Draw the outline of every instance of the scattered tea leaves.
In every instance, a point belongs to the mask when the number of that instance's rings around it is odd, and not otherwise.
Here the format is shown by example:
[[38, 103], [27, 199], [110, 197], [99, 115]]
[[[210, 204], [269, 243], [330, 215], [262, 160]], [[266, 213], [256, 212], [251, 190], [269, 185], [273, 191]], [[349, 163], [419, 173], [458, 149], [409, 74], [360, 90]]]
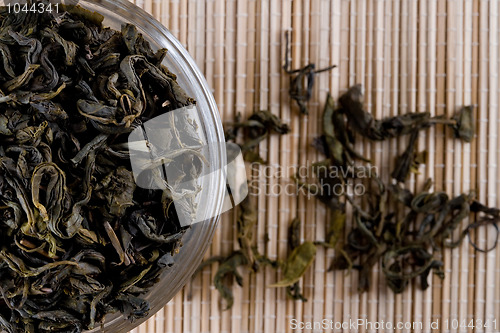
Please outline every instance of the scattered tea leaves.
[[[301, 222], [299, 218], [294, 218], [290, 224], [288, 234], [288, 243], [290, 251], [293, 252], [296, 248], [300, 246], [301, 242], [300, 236]], [[299, 282], [297, 281], [292, 285], [286, 287], [286, 291], [288, 296], [292, 299], [297, 300], [307, 301], [307, 300], [302, 293]]]
[[[404, 186], [411, 173], [418, 174], [418, 166], [427, 162], [427, 151], [418, 151], [417, 143], [421, 131], [439, 124], [451, 127], [456, 137], [466, 142], [472, 142], [475, 126], [472, 106], [462, 107], [451, 120], [441, 116], [433, 117], [427, 112], [412, 112], [382, 119], [377, 119], [363, 107], [363, 94], [361, 85], [356, 85], [340, 96], [338, 106], [332, 96], [328, 94], [322, 118], [322, 135], [314, 140], [312, 144], [326, 159], [315, 162], [310, 168], [314, 180], [301, 178], [298, 173], [293, 178], [300, 189], [314, 195], [331, 210], [325, 240], [300, 243], [300, 219], [294, 219], [289, 226], [288, 242], [290, 254], [284, 262], [273, 261], [257, 252], [251, 240], [251, 230], [258, 222], [254, 215], [255, 209], [248, 201], [241, 207], [238, 219], [238, 241], [241, 249], [225, 257], [214, 257], [224, 267], [216, 273], [217, 286], [228, 305], [233, 303], [232, 293], [221, 277], [234, 276], [239, 284], [242, 278], [235, 269], [239, 266], [251, 267], [256, 272], [260, 263], [283, 268], [283, 279], [270, 287], [286, 287], [287, 295], [293, 299], [305, 301], [298, 282], [314, 260], [318, 245], [334, 250], [336, 254], [329, 269], [359, 270], [358, 290], [362, 292], [369, 290], [373, 267], [380, 262], [389, 287], [396, 293], [402, 292], [412, 279], [418, 278], [422, 289], [429, 287], [428, 278], [431, 272], [444, 279], [443, 262], [436, 258], [436, 253], [444, 247], [456, 247], [468, 234], [470, 243], [477, 251], [486, 252], [496, 247], [500, 231], [498, 225], [500, 209], [487, 207], [474, 200], [474, 193], [467, 193], [451, 198], [444, 192], [431, 191], [432, 183], [430, 179], [416, 192]], [[237, 141], [242, 128], [244, 141], [241, 146], [246, 162], [267, 163], [257, 152], [256, 147], [272, 132], [287, 134], [290, 128], [268, 111], [259, 111], [243, 122], [240, 115], [226, 130], [226, 138], [231, 141]], [[355, 142], [357, 135], [372, 141], [381, 141], [408, 136], [407, 146], [403, 153], [395, 159], [395, 166], [391, 173], [392, 181], [386, 185], [371, 164], [369, 156], [365, 156], [356, 151]], [[289, 93], [291, 98], [296, 101], [302, 114], [309, 113], [306, 106], [311, 97], [315, 74], [333, 69], [335, 65], [316, 71], [314, 63], [295, 70], [290, 69], [289, 54], [289, 36], [287, 32], [286, 43], [285, 73], [291, 75]], [[484, 249], [478, 247], [469, 235], [477, 228], [493, 225], [497, 233], [495, 243]], [[354, 226], [343, 241], [347, 220], [346, 205], [352, 205]], [[347, 190], [360, 182], [368, 190], [360, 196], [347, 195]], [[450, 239], [454, 231], [463, 223], [467, 225], [457, 240]], [[0, 119], [0, 131], [5, 131], [7, 120]], [[476, 214], [476, 222], [469, 222], [471, 212]], [[344, 189], [339, 193], [331, 190], [336, 187]], [[203, 265], [211, 264], [211, 259]]]
[[[391, 175], [397, 183], [383, 184], [379, 176], [373, 173], [366, 177], [356, 177], [356, 173], [340, 173], [325, 172], [317, 178], [320, 188], [324, 189], [326, 184], [351, 184], [356, 180], [364, 183], [368, 191], [359, 197], [320, 191], [317, 198], [327, 203], [344, 199], [353, 207], [355, 226], [349, 234], [342, 250], [337, 250], [331, 269], [359, 269], [359, 279], [358, 290], [363, 291], [369, 290], [371, 271], [373, 266], [380, 260], [389, 285], [394, 292], [402, 292], [412, 278], [420, 277], [422, 289], [428, 288], [427, 278], [431, 271], [444, 278], [443, 263], [435, 258], [434, 252], [443, 247], [453, 247], [458, 245], [464, 237], [479, 226], [492, 225], [498, 230], [499, 210], [481, 205], [474, 200], [474, 193], [463, 194], [450, 199], [445, 192], [430, 192], [431, 182], [427, 181], [421, 191], [414, 193], [404, 187], [404, 183], [411, 172], [416, 172], [419, 164], [425, 162], [425, 152], [418, 153], [416, 149], [417, 141], [420, 131], [436, 124], [449, 125], [455, 129], [456, 137], [468, 142], [474, 137], [474, 123], [471, 107], [464, 107], [453, 119], [447, 120], [441, 117], [432, 117], [427, 113], [409, 113], [379, 120], [363, 109], [363, 97], [361, 85], [355, 85], [339, 98], [340, 108], [335, 111], [333, 99], [328, 95], [323, 118], [324, 123], [323, 137], [315, 142], [328, 159], [315, 164], [331, 168], [344, 170], [348, 168], [355, 169], [360, 167], [355, 161], [367, 161], [351, 153], [354, 140], [354, 136], [350, 129], [369, 140], [380, 141], [409, 134], [408, 146], [401, 156], [397, 158], [395, 168]], [[463, 232], [459, 240], [450, 241], [451, 234], [469, 217], [471, 211], [484, 214], [477, 222], [470, 222]], [[479, 249], [471, 240], [471, 244], [479, 251], [491, 250], [497, 243], [487, 249]], [[315, 186], [302, 181], [298, 181], [299, 186]], [[342, 137], [351, 140], [341, 140], [339, 135], [343, 131], [348, 134]], [[404, 218], [398, 218], [397, 211], [405, 212]], [[332, 121], [334, 113], [341, 115]]]
[[[198, 267], [197, 272], [210, 265], [215, 262], [219, 263], [219, 267], [216, 272], [214, 279], [214, 284], [227, 304], [222, 308], [227, 309], [231, 308], [233, 301], [233, 297], [230, 286], [231, 282], [230, 277], [236, 277], [238, 285], [242, 285], [243, 280], [237, 269], [248, 269], [252, 272], [257, 273], [261, 266], [270, 266], [276, 269], [279, 267], [279, 263], [258, 252], [254, 238], [253, 231], [256, 226], [257, 220], [257, 212], [254, 198], [254, 194], [250, 193], [241, 203], [238, 207], [238, 216], [236, 220], [238, 249], [226, 256], [217, 256], [207, 259]], [[282, 134], [287, 134], [291, 129], [276, 116], [267, 111], [259, 111], [254, 113], [245, 121], [241, 121], [241, 115], [237, 115], [236, 122], [227, 125], [225, 132], [227, 141], [238, 142], [241, 129], [243, 139], [240, 145], [243, 155], [245, 161], [252, 163], [266, 163], [257, 152], [258, 144], [264, 140], [273, 133]]]

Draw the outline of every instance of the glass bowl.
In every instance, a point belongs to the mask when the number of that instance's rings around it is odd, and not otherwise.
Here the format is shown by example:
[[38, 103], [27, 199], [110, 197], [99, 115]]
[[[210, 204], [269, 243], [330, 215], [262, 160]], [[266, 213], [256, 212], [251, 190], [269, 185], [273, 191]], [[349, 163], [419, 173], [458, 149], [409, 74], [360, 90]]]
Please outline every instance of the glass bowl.
[[[180, 251], [174, 257], [174, 264], [163, 273], [159, 282], [144, 297], [150, 304], [151, 308], [149, 317], [162, 308], [189, 280], [202, 259], [211, 241], [218, 222], [224, 199], [225, 183], [223, 168], [226, 162], [222, 124], [216, 103], [206, 81], [192, 58], [180, 43], [164, 26], [143, 10], [126, 0], [82, 0], [77, 3], [86, 9], [100, 13], [105, 17], [103, 25], [120, 31], [122, 23], [130, 23], [135, 25], [154, 50], [161, 48], [167, 48], [168, 52], [163, 63], [172, 72], [177, 75], [177, 81], [190, 97], [194, 98], [197, 103], [196, 107], [202, 131], [207, 143], [213, 143], [208, 146], [209, 165], [208, 170], [209, 176], [202, 178], [202, 190], [210, 193], [201, 196], [211, 202], [202, 203], [209, 211], [204, 215], [214, 217], [192, 225], [183, 236]], [[147, 317], [132, 323], [120, 314], [108, 315], [102, 326], [88, 332], [118, 332], [123, 333], [133, 329], [149, 318]]]

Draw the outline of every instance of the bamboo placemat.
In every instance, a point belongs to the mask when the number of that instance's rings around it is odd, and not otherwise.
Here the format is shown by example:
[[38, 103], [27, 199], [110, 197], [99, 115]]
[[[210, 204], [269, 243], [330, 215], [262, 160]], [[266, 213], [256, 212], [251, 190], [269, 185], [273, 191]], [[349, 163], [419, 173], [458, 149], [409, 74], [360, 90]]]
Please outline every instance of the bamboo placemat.
[[[460, 106], [472, 104], [476, 107], [477, 135], [470, 145], [451, 139], [442, 127], [428, 130], [419, 140], [419, 146], [429, 151], [429, 162], [421, 167], [421, 177], [411, 178], [410, 185], [419, 188], [427, 177], [435, 178], [434, 189], [453, 195], [475, 189], [480, 201], [492, 206], [499, 206], [500, 181], [499, 100], [499, 0], [372, 0], [135, 0], [136, 4], [151, 13], [167, 27], [191, 53], [213, 90], [223, 121], [231, 122], [238, 111], [247, 116], [255, 110], [266, 109], [279, 116], [292, 126], [291, 135], [272, 138], [260, 145], [260, 153], [268, 159], [271, 168], [297, 167], [320, 159], [310, 143], [320, 130], [320, 117], [327, 91], [336, 98], [353, 84], [360, 83], [365, 87], [365, 104], [378, 118], [409, 111], [429, 111], [433, 115], [451, 116]], [[194, 279], [190, 299], [187, 286], [161, 311], [133, 332], [147, 333], [186, 332], [291, 332], [290, 321], [311, 322], [325, 319], [340, 322], [362, 319], [376, 323], [423, 323], [424, 328], [395, 329], [396, 332], [430, 332], [424, 326], [439, 320], [439, 331], [447, 331], [443, 321], [448, 320], [450, 332], [472, 332], [471, 328], [459, 327], [470, 320], [495, 323], [497, 327], [475, 330], [479, 332], [500, 332], [500, 248], [486, 254], [475, 252], [466, 240], [458, 249], [443, 252], [446, 275], [444, 280], [434, 277], [429, 288], [423, 292], [413, 285], [403, 294], [395, 295], [389, 290], [379, 268], [373, 273], [371, 290], [364, 294], [357, 293], [357, 273], [326, 272], [334, 253], [318, 249], [317, 259], [304, 278], [302, 287], [308, 302], [294, 302], [287, 299], [283, 290], [265, 288], [280, 277], [269, 269], [256, 275], [245, 274], [244, 287], [234, 286], [235, 305], [228, 311], [221, 311], [218, 294], [212, 284], [215, 266]], [[260, 251], [272, 258], [285, 258], [287, 251], [287, 226], [297, 215], [303, 222], [303, 238], [309, 240], [323, 239], [328, 213], [321, 203], [303, 197], [269, 194], [258, 196], [259, 221], [255, 231]], [[293, 68], [312, 62], [319, 68], [337, 63], [338, 69], [317, 76], [308, 116], [302, 116], [288, 97], [288, 78], [283, 71], [285, 31], [292, 31], [291, 51]], [[383, 163], [403, 150], [407, 139], [370, 145], [366, 142], [358, 147], [373, 160], [383, 174], [389, 174], [392, 166]], [[234, 212], [224, 214], [208, 255], [229, 254], [235, 245]], [[290, 184], [287, 178], [256, 178], [258, 170], [252, 171], [261, 191]], [[484, 248], [496, 233], [492, 230], [479, 229], [474, 236], [477, 244]], [[373, 328], [361, 327], [358, 332], [375, 332]]]

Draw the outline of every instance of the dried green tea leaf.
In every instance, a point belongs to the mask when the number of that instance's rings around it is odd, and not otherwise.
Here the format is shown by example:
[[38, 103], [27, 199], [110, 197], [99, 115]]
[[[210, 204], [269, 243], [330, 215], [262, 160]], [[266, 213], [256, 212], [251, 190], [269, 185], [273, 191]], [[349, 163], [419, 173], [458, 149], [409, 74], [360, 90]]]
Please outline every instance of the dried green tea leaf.
[[346, 215], [342, 210], [338, 209], [332, 209], [330, 213], [330, 219], [327, 231], [326, 238], [326, 242], [328, 245], [328, 247], [334, 248], [339, 240], [342, 238], [342, 234], [345, 226], [346, 219]]
[[238, 251], [236, 251], [225, 260], [226, 261], [221, 262], [219, 267], [215, 275], [214, 280], [214, 284], [220, 294], [226, 302], [224, 310], [230, 309], [234, 303], [234, 299], [232, 291], [228, 285], [227, 278], [234, 277], [239, 285], [242, 286], [243, 282], [243, 277], [239, 273], [237, 269], [241, 266], [247, 265], [248, 263], [244, 254]]
[[13, 60], [12, 55], [9, 48], [6, 44], [0, 43], [0, 55], [2, 59], [3, 68], [6, 73], [10, 78], [14, 78], [16, 75], [14, 71], [13, 64]]
[[[294, 218], [290, 224], [288, 234], [288, 241], [289, 249], [293, 252], [296, 248], [300, 246], [300, 234], [301, 222], [298, 218]], [[300, 300], [305, 302], [307, 300], [302, 293], [299, 282], [297, 282], [292, 285], [286, 287], [286, 292], [288, 297], [294, 300]]]
[[241, 149], [244, 158], [246, 162], [265, 164], [265, 161], [255, 150], [259, 144], [269, 136], [272, 132], [283, 135], [290, 132], [289, 126], [281, 121], [277, 116], [268, 111], [257, 111], [250, 116], [247, 121], [241, 121], [241, 117], [237, 116], [236, 122], [229, 124], [225, 132], [227, 141], [235, 141], [238, 136], [239, 130], [243, 129], [245, 138], [244, 143], [240, 144]]
[[408, 177], [412, 167], [414, 165], [415, 153], [416, 146], [418, 135], [418, 130], [415, 130], [411, 133], [409, 142], [407, 148], [402, 155], [397, 158], [396, 165], [394, 170], [391, 174], [392, 178], [399, 182], [404, 182]]
[[301, 223], [300, 219], [296, 218], [295, 217], [290, 224], [288, 232], [288, 244], [290, 248], [292, 251], [299, 246], [300, 246], [300, 233]]
[[328, 153], [327, 152], [327, 157], [331, 157], [337, 165], [345, 165], [344, 156], [344, 147], [340, 141], [336, 138], [335, 124], [333, 118], [335, 110], [335, 105], [332, 96], [328, 94], [323, 115], [323, 133]]
[[28, 66], [28, 68], [22, 74], [4, 83], [2, 86], [6, 91], [11, 92], [27, 84], [31, 79], [34, 73], [40, 66], [39, 64], [32, 64]]
[[239, 207], [240, 211], [239, 216], [237, 220], [237, 238], [242, 252], [245, 256], [247, 261], [252, 269], [255, 271], [258, 269], [258, 264], [254, 255], [253, 246], [253, 229], [256, 224], [257, 220], [257, 212], [255, 208], [255, 202], [252, 198], [252, 196], [247, 196], [241, 203]]
[[374, 118], [372, 114], [363, 109], [363, 94], [361, 85], [358, 84], [349, 88], [347, 92], [340, 97], [339, 101], [348, 119], [348, 125], [361, 135], [375, 141], [380, 141], [412, 133], [415, 130], [421, 130], [438, 123], [452, 125], [456, 124], [456, 121], [443, 119], [442, 117], [431, 117], [428, 112], [409, 113], [393, 117], [389, 117], [379, 120]]
[[305, 302], [307, 302], [307, 298], [303, 295], [300, 289], [300, 286], [298, 282], [296, 282], [296, 283], [286, 288], [286, 292], [288, 297], [294, 300], [299, 300]]
[[72, 41], [67, 40], [62, 37], [54, 30], [49, 28], [45, 28], [42, 32], [42, 36], [46, 38], [50, 38], [63, 47], [66, 56], [64, 60], [67, 66], [73, 66], [75, 62], [76, 55], [78, 50], [78, 46]]
[[293, 70], [290, 68], [289, 49], [289, 35], [287, 31], [285, 35], [286, 41], [286, 46], [285, 63], [283, 67], [284, 71], [291, 76], [290, 81], [289, 94], [292, 99], [296, 101], [299, 107], [301, 114], [308, 114], [306, 104], [310, 99], [312, 95], [312, 90], [314, 83], [314, 76], [319, 73], [329, 71], [336, 67], [336, 64], [322, 69], [316, 70], [315, 64], [311, 63], [299, 69]]
[[256, 152], [252, 150], [250, 150], [245, 152], [244, 152], [243, 156], [244, 160], [250, 163], [267, 164], [267, 162]]
[[298, 247], [294, 249], [284, 264], [283, 272], [284, 278], [280, 281], [276, 283], [269, 286], [270, 287], [285, 287], [290, 286], [296, 283], [305, 273], [309, 267], [313, 262], [315, 258], [316, 252], [316, 245], [312, 242], [304, 242]]
[[471, 142], [474, 137], [475, 131], [475, 125], [473, 113], [473, 106], [463, 106], [453, 118], [456, 122], [456, 124], [453, 128], [455, 133], [455, 137], [463, 140], [466, 142]]

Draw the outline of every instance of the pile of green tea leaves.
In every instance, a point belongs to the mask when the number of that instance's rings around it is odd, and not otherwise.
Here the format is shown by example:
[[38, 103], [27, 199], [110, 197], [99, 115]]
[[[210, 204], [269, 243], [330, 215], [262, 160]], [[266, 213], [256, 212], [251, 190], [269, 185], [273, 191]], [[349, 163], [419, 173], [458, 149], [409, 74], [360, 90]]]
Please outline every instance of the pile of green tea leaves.
[[[380, 264], [388, 285], [396, 293], [402, 292], [412, 279], [419, 278], [422, 290], [429, 286], [428, 277], [431, 272], [444, 279], [444, 274], [440, 251], [446, 247], [456, 247], [473, 229], [491, 224], [499, 235], [500, 209], [487, 207], [476, 201], [472, 192], [450, 198], [445, 192], [431, 190], [433, 181], [429, 178], [416, 193], [404, 184], [412, 173], [418, 174], [419, 165], [426, 162], [426, 152], [417, 150], [417, 140], [422, 131], [439, 124], [451, 128], [455, 138], [468, 142], [472, 141], [475, 127], [472, 106], [463, 107], [451, 120], [440, 116], [433, 117], [427, 112], [414, 112], [378, 120], [363, 108], [363, 97], [361, 85], [356, 85], [340, 96], [338, 108], [332, 97], [328, 94], [323, 114], [323, 134], [312, 143], [326, 158], [313, 164], [311, 168], [312, 179], [301, 179], [297, 174], [294, 179], [299, 188], [307, 190], [328, 207], [330, 213], [325, 240], [300, 242], [300, 219], [294, 219], [289, 226], [289, 256], [283, 260], [272, 261], [258, 253], [252, 231], [257, 222], [256, 208], [250, 195], [239, 208], [237, 223], [239, 249], [226, 256], [215, 257], [205, 262], [200, 268], [215, 262], [221, 263], [214, 277], [214, 284], [226, 301], [226, 308], [230, 308], [234, 301], [231, 289], [231, 278], [235, 277], [238, 284], [242, 286], [243, 278], [238, 269], [245, 267], [256, 273], [262, 262], [282, 271], [282, 280], [268, 287], [286, 287], [288, 296], [297, 300], [306, 300], [299, 289], [299, 281], [314, 261], [318, 246], [336, 250], [330, 270], [359, 270], [358, 291], [368, 291], [374, 265]], [[239, 116], [235, 123], [229, 124], [226, 134], [227, 139], [235, 141], [238, 137], [239, 130], [243, 129], [241, 144], [245, 159], [249, 162], [266, 163], [257, 153], [257, 144], [271, 133], [287, 134], [288, 128], [277, 117], [266, 111], [259, 111], [242, 122]], [[355, 139], [360, 136], [370, 141], [382, 141], [404, 137], [408, 138], [407, 147], [397, 159], [388, 184], [384, 183], [369, 160], [355, 150]], [[362, 182], [368, 190], [360, 197], [346, 191], [331, 191], [336, 185], [344, 189]], [[348, 224], [346, 210], [347, 204], [352, 207], [352, 227], [344, 238]], [[477, 251], [486, 252], [496, 247], [497, 241], [488, 249], [481, 249], [469, 238], [471, 244]], [[453, 240], [453, 234], [464, 222], [467, 226], [460, 233], [460, 237]], [[297, 75], [311, 73], [307, 67]]]
[[[152, 190], [138, 187], [132, 174], [127, 139], [130, 132], [155, 116], [195, 103], [178, 85], [175, 76], [161, 64], [167, 51], [163, 48], [155, 52], [133, 25], [124, 24], [120, 32], [102, 26], [103, 16], [75, 7], [65, 7], [66, 13], [32, 12], [9, 13], [6, 7], [0, 9], [0, 180], [0, 332], [79, 332], [99, 326], [106, 314], [120, 312], [131, 320], [146, 316], [150, 308], [143, 295], [159, 281], [160, 274], [173, 264], [172, 256], [177, 252], [185, 229], [180, 226], [172, 201], [172, 193], [168, 190]], [[186, 165], [194, 166], [196, 156], [185, 152]], [[192, 170], [179, 170], [179, 174], [192, 174]]]

